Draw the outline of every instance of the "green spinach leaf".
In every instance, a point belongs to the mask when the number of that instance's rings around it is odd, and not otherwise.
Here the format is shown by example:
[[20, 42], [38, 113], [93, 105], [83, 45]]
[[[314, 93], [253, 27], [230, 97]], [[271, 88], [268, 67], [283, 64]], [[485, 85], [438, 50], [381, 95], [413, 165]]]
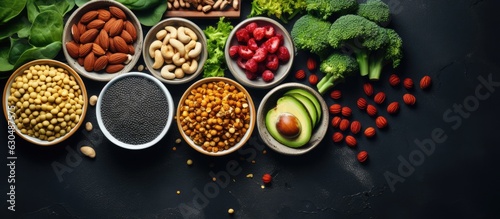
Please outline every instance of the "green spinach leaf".
[[53, 42], [62, 40], [63, 25], [63, 17], [57, 12], [52, 10], [48, 10], [43, 12], [38, 15], [32, 25], [31, 30], [29, 41], [32, 45], [41, 47], [49, 44]]
[[0, 0], [0, 24], [3, 24], [7, 22], [21, 13], [24, 8], [26, 4], [27, 0], [17, 0], [13, 1], [5, 0]]
[[58, 12], [63, 16], [73, 8], [75, 4], [74, 0], [28, 0], [27, 5], [28, 14], [28, 18], [30, 22], [34, 22], [34, 20], [38, 15], [39, 14], [45, 11], [53, 10]]
[[116, 0], [126, 6], [128, 8], [132, 10], [137, 10], [152, 9], [153, 6], [161, 6], [160, 3], [161, 3], [164, 5], [168, 4], [164, 1], [160, 0]]
[[155, 7], [153, 12], [150, 11], [152, 10], [138, 10], [134, 11], [137, 17], [143, 25], [148, 26], [153, 26], [157, 24], [163, 17], [165, 12], [167, 9], [167, 3], [163, 4], [164, 3], [160, 4]]
[[58, 54], [62, 47], [62, 42], [60, 41], [55, 41], [43, 47], [34, 47], [29, 49], [25, 51], [24, 52], [15, 63], [14, 68], [17, 68], [23, 64], [33, 60], [40, 59], [50, 59], [54, 58]]

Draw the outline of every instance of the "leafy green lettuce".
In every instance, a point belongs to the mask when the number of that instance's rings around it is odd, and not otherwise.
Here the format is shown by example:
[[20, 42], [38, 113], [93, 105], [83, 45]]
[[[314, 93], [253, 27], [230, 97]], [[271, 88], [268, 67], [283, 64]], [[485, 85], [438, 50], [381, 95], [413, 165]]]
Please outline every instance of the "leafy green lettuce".
[[250, 14], [246, 17], [252, 17], [261, 15], [274, 16], [279, 19], [286, 24], [290, 20], [296, 15], [302, 13], [306, 9], [306, 5], [305, 0], [252, 0], [251, 5], [252, 6]]
[[205, 34], [207, 39], [207, 43], [208, 57], [205, 63], [204, 68], [204, 72], [203, 77], [223, 77], [226, 66], [225, 56], [224, 53], [225, 45], [230, 33], [234, 28], [229, 21], [225, 22], [225, 18], [221, 16], [216, 26], [207, 26], [203, 31]]

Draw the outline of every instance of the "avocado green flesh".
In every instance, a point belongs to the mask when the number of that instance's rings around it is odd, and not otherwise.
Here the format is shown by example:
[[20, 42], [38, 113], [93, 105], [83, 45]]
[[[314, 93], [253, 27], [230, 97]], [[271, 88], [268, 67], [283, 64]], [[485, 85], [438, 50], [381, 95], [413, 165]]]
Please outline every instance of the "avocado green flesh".
[[321, 105], [317, 98], [312, 94], [306, 90], [298, 88], [294, 89], [293, 89], [286, 92], [285, 95], [290, 94], [297, 93], [302, 95], [306, 97], [314, 104], [317, 114], [317, 120], [319, 121], [321, 117], [322, 113]]
[[319, 118], [318, 117], [318, 116], [315, 105], [313, 103], [310, 99], [303, 95], [298, 93], [288, 93], [290, 94], [285, 94], [285, 96], [291, 96], [295, 98], [301, 102], [307, 110], [310, 116], [313, 126], [315, 126], [317, 123]]
[[[272, 137], [280, 143], [290, 147], [297, 148], [302, 146], [308, 143], [311, 138], [313, 126], [311, 122], [312, 121], [307, 110], [301, 102], [295, 98], [291, 96], [284, 96], [277, 100], [277, 105], [266, 114], [266, 127]], [[291, 138], [281, 135], [277, 129], [276, 125], [281, 115], [286, 113], [294, 115], [300, 123], [301, 129], [300, 133], [295, 137]]]

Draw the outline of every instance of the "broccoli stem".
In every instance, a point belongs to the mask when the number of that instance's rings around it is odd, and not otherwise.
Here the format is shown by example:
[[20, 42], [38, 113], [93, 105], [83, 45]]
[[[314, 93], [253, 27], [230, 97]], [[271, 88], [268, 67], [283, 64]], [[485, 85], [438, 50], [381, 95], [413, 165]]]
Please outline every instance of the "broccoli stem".
[[367, 76], [369, 73], [369, 68], [370, 70], [369, 63], [369, 56], [367, 52], [365, 51], [358, 51], [360, 52], [356, 52], [356, 60], [358, 63], [361, 76]]
[[337, 78], [332, 75], [334, 74], [326, 74], [319, 82], [317, 85], [318, 91], [320, 94], [324, 94], [327, 91], [334, 86], [334, 82]]
[[383, 61], [384, 61], [383, 57], [378, 57], [376, 58], [372, 58], [372, 60], [370, 62], [370, 66], [369, 79], [374, 81], [379, 80], [382, 70], [384, 64]]

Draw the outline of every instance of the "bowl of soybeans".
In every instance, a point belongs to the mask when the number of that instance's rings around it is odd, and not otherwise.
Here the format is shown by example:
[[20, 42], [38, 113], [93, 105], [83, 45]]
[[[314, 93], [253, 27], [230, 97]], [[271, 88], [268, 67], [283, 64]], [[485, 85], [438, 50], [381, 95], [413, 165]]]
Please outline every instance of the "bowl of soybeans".
[[33, 144], [43, 146], [49, 146], [57, 144], [67, 139], [77, 131], [83, 122], [87, 111], [88, 103], [87, 92], [84, 83], [78, 74], [70, 67], [64, 63], [55, 60], [45, 59], [39, 59], [27, 63], [21, 66], [14, 71], [9, 78], [5, 86], [3, 96], [3, 111], [8, 124], [9, 142], [15, 142], [14, 132], [23, 139]]
[[252, 99], [249, 93], [242, 85], [231, 79], [223, 77], [209, 77], [197, 81], [188, 88], [180, 99], [176, 114], [177, 124], [181, 135], [188, 145], [197, 151], [206, 155], [213, 156], [220, 156], [229, 154], [241, 148], [250, 138], [255, 126], [256, 120], [256, 110]]

